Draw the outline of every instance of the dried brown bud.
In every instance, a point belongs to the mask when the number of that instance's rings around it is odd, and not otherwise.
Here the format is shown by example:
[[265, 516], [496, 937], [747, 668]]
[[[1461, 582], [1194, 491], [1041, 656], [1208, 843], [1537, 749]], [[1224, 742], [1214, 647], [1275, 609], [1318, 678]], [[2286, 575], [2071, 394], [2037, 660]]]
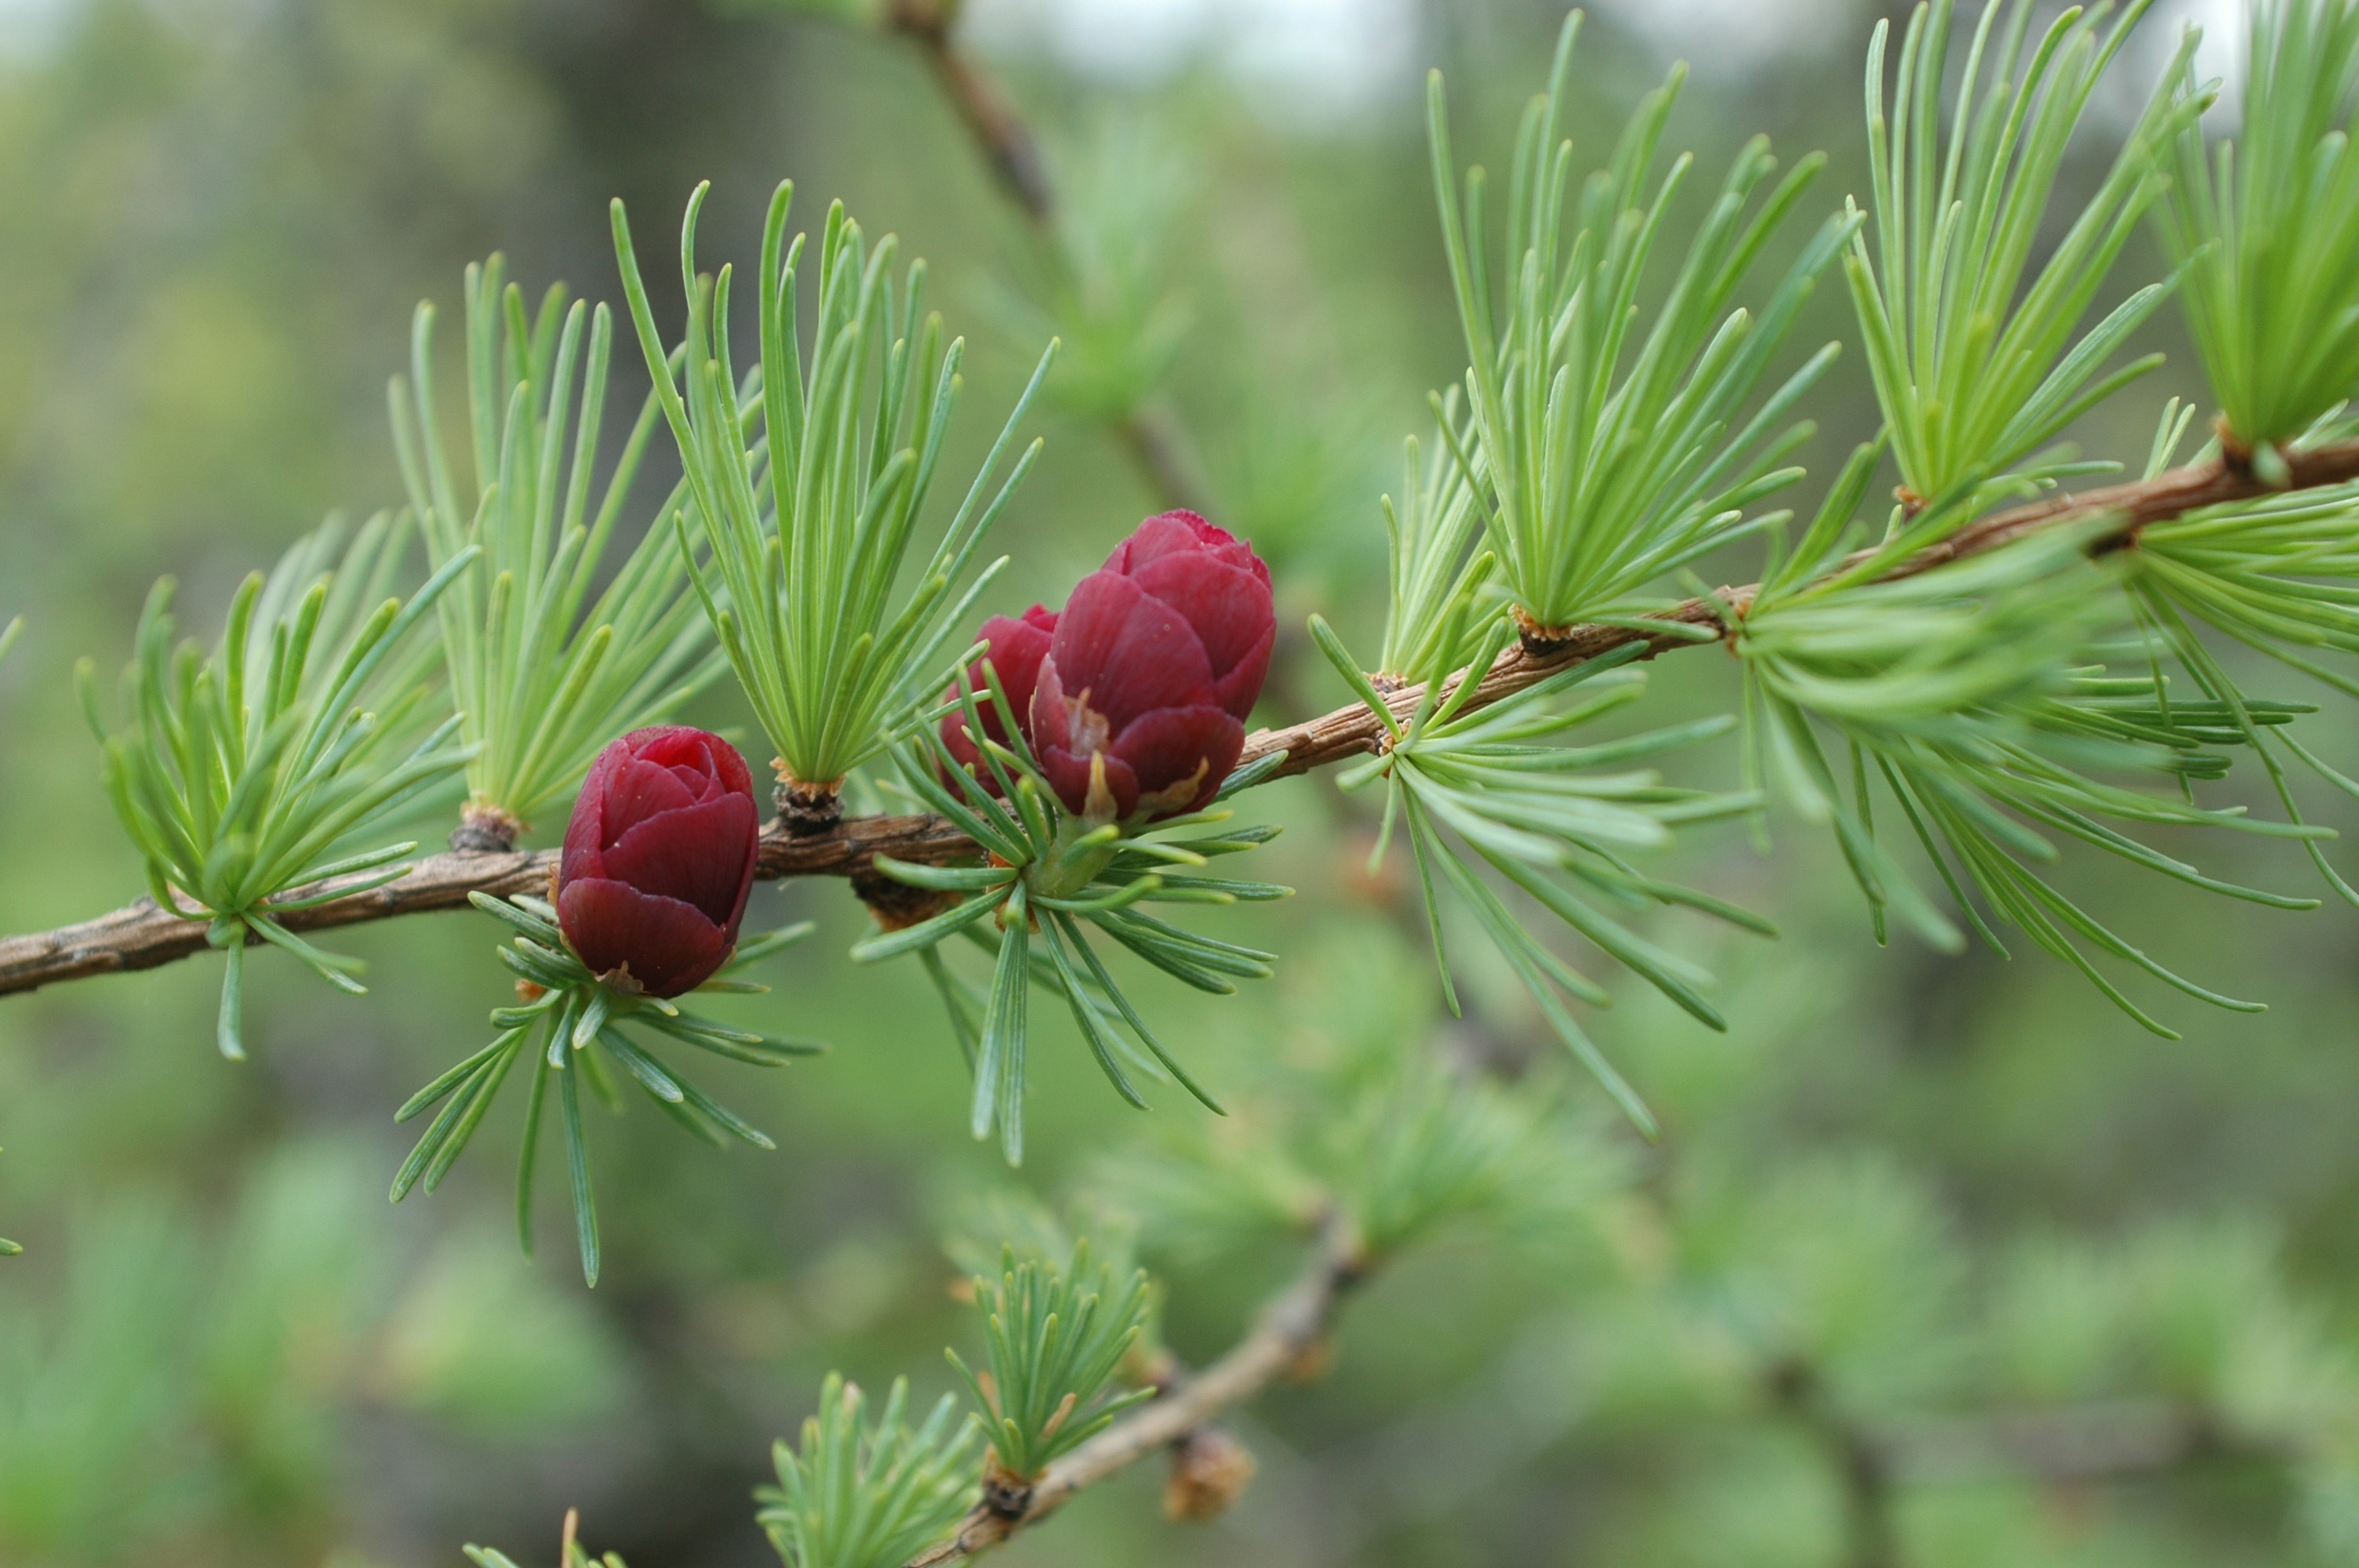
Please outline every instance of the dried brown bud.
[[1194, 1430], [1171, 1446], [1170, 1467], [1162, 1497], [1165, 1517], [1176, 1522], [1199, 1522], [1217, 1517], [1231, 1508], [1256, 1474], [1256, 1463], [1249, 1450], [1222, 1427], [1212, 1426]]
[[1283, 1375], [1288, 1382], [1299, 1384], [1321, 1380], [1332, 1368], [1334, 1355], [1332, 1343], [1323, 1336], [1297, 1350], [1284, 1367]]
[[815, 783], [797, 779], [781, 759], [773, 759], [771, 765], [777, 780], [773, 800], [786, 832], [792, 838], [816, 837], [832, 831], [842, 817], [842, 779]]
[[1547, 625], [1539, 622], [1518, 604], [1512, 609], [1512, 614], [1518, 630], [1520, 643], [1528, 657], [1544, 661], [1555, 658], [1564, 651], [1578, 629], [1570, 625]]

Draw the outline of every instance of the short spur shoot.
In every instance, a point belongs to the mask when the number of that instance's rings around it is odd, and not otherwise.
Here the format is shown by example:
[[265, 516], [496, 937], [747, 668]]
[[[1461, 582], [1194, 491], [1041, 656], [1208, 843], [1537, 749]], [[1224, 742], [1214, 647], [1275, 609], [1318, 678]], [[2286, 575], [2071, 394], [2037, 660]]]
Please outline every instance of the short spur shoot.
[[420, 304], [414, 319], [410, 379], [396, 378], [388, 392], [397, 452], [431, 563], [438, 568], [471, 547], [478, 554], [437, 605], [462, 738], [477, 750], [467, 769], [468, 798], [453, 848], [502, 851], [576, 787], [598, 750], [614, 734], [657, 721], [712, 680], [723, 668], [668, 522], [683, 499], [680, 489], [654, 508], [608, 577], [609, 559], [660, 416], [650, 395], [600, 488], [595, 480], [614, 331], [607, 306], [590, 310], [554, 285], [533, 314], [497, 255], [465, 271], [466, 467], [456, 461], [442, 438], [436, 398], [431, 304]]
[[[680, 280], [690, 314], [679, 365], [660, 337], [620, 201], [613, 207], [614, 232], [634, 323], [686, 470], [688, 498], [671, 520], [720, 642], [776, 753], [778, 808], [790, 831], [821, 830], [838, 819], [845, 777], [886, 750], [890, 726], [919, 693], [939, 685], [960, 652], [947, 642], [996, 566], [971, 572], [982, 542], [1038, 454], [1037, 439], [993, 487], [1055, 349], [1046, 352], [953, 516], [929, 550], [917, 539], [961, 386], [963, 339], [946, 341], [940, 316], [925, 312], [923, 263], [897, 277], [897, 242], [888, 235], [872, 249], [840, 203], [831, 207], [818, 253], [817, 322], [808, 356], [797, 334], [798, 281], [807, 237], [786, 238], [793, 187], [781, 184], [769, 207], [757, 281], [761, 364], [739, 378], [727, 342], [734, 269], [705, 278], [697, 272], [694, 242], [706, 186], [692, 196], [682, 228]], [[913, 584], [901, 586], [913, 549], [920, 561]], [[697, 560], [699, 536], [710, 540], [711, 563]]]
[[337, 557], [338, 529], [332, 525], [296, 543], [270, 574], [251, 573], [234, 595], [222, 638], [210, 654], [192, 641], [175, 645], [172, 579], [158, 581], [140, 619], [136, 655], [123, 675], [120, 729], [108, 726], [99, 710], [91, 660], [77, 669], [87, 719], [103, 746], [103, 782], [121, 824], [140, 853], [158, 907], [208, 924], [207, 939], [227, 957], [216, 1040], [224, 1056], [242, 1058], [245, 946], [257, 939], [283, 949], [337, 989], [362, 995], [358, 961], [321, 948], [284, 926], [277, 916], [309, 902], [293, 889], [364, 872], [380, 883], [402, 876], [416, 842], [379, 843], [390, 821], [466, 763], [473, 752], [456, 741], [456, 716], [427, 729], [419, 712], [431, 691], [435, 647], [418, 626], [475, 553], [462, 548], [406, 601], [387, 596], [405, 555], [406, 529], [392, 515], [378, 515]]

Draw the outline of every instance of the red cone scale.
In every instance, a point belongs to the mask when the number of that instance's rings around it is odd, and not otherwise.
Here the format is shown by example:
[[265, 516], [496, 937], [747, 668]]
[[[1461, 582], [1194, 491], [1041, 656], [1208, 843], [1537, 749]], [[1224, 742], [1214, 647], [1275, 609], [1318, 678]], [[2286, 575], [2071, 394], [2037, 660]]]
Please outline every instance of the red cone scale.
[[577, 956], [609, 985], [667, 999], [689, 991], [718, 971], [734, 950], [756, 867], [759, 830], [750, 771], [737, 750], [715, 735], [690, 727], [664, 726], [637, 730], [608, 745], [592, 764], [576, 803], [564, 842], [556, 900], [561, 931]]
[[1266, 678], [1276, 631], [1269, 572], [1247, 544], [1189, 511], [1151, 516], [1076, 589], [1056, 622], [1032, 696], [1030, 739], [1047, 778], [1067, 808], [1091, 821], [1150, 819], [1187, 813], [1208, 801], [1238, 762], [1247, 717]]
[[[1017, 727], [1028, 738], [1030, 707], [1039, 671], [1058, 622], [1058, 613], [1036, 603], [1018, 620], [997, 615], [985, 622], [978, 636], [1016, 719]], [[968, 718], [962, 709], [946, 715], [940, 725], [943, 743], [959, 763], [970, 769], [984, 789], [997, 795], [998, 784], [968, 733]], [[995, 704], [988, 700], [989, 691], [978, 658], [965, 672], [966, 684], [976, 695], [984, 730], [990, 740], [1005, 747], [1010, 741], [1006, 722]], [[957, 701], [962, 694], [955, 685], [945, 693], [945, 700]]]

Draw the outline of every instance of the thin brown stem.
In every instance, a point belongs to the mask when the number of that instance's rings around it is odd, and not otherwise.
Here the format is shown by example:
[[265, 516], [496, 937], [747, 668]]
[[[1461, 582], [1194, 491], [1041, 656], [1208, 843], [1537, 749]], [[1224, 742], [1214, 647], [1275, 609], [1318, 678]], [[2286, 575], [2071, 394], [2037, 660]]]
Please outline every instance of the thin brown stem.
[[1864, 1428], [1847, 1415], [1827, 1391], [1813, 1367], [1797, 1359], [1772, 1368], [1767, 1379], [1772, 1400], [1820, 1444], [1838, 1476], [1844, 1503], [1846, 1543], [1844, 1568], [1901, 1568], [1901, 1554], [1895, 1514], [1895, 1478], [1890, 1454]]
[[1036, 226], [1046, 230], [1054, 220], [1054, 195], [1034, 138], [1006, 96], [958, 46], [951, 35], [955, 0], [893, 0], [886, 16], [892, 27], [919, 44], [945, 93], [999, 182]]
[[931, 1568], [979, 1555], [1049, 1516], [1078, 1493], [1187, 1438], [1224, 1411], [1256, 1395], [1319, 1355], [1343, 1297], [1364, 1276], [1370, 1263], [1348, 1218], [1338, 1212], [1322, 1226], [1318, 1249], [1293, 1282], [1266, 1305], [1250, 1332], [1216, 1362], [1058, 1460], [1028, 1488], [1000, 1508], [980, 1503], [951, 1537], [912, 1560], [907, 1568]]
[[2003, 1476], [2020, 1477], [2046, 1486], [2067, 1487], [2152, 1475], [2228, 1455], [2292, 1460], [2299, 1454], [2264, 1444], [2232, 1444], [2214, 1418], [2198, 1407], [2166, 1400], [2125, 1400], [2044, 1409], [2004, 1410], [1902, 1421], [1867, 1421], [1843, 1410], [1811, 1367], [1797, 1360], [1771, 1368], [1766, 1380], [1771, 1400], [1819, 1444], [1838, 1478], [1844, 1503], [1847, 1568], [1903, 1568], [1897, 1505], [1903, 1489]]
[[[95, 919], [42, 933], [0, 938], [0, 996], [100, 974], [155, 968], [206, 950], [206, 916], [168, 911], [144, 898]], [[342, 880], [364, 890], [275, 916], [288, 930], [310, 932], [408, 914], [465, 907], [473, 892], [498, 897], [548, 893], [558, 868], [558, 850], [498, 853], [451, 852], [419, 860], [400, 879], [369, 889], [365, 874]], [[824, 835], [794, 838], [772, 822], [762, 836], [756, 875], [767, 879], [818, 875], [853, 876], [867, 869], [877, 853], [919, 862], [938, 862], [974, 852], [972, 843], [942, 818], [927, 816], [882, 816], [850, 819]], [[284, 898], [292, 903], [334, 891], [336, 881], [290, 890]]]
[[[2167, 472], [2148, 481], [2053, 499], [1993, 514], [1897, 568], [1888, 577], [1908, 577], [2010, 543], [2039, 529], [2108, 516], [2116, 524], [2093, 546], [2101, 550], [2131, 543], [2143, 526], [2200, 508], [2268, 493], [2259, 482], [2216, 460]], [[205, 949], [205, 920], [166, 911], [146, 899], [74, 926], [0, 939], [0, 996], [97, 974], [156, 968]], [[494, 854], [456, 852], [428, 857], [393, 882], [279, 915], [283, 925], [299, 933], [466, 905], [471, 892], [504, 896], [545, 891], [557, 866], [555, 851]], [[764, 833], [757, 875], [766, 879], [821, 875], [853, 877], [868, 870], [875, 855], [940, 864], [973, 855], [976, 848], [947, 821], [929, 815], [846, 818], [826, 833], [790, 838], [774, 823]], [[1683, 603], [1655, 618], [1664, 633], [1627, 625], [1572, 627], [1541, 654], [1512, 647], [1481, 676], [1468, 710], [1501, 700], [1570, 665], [1642, 642], [1648, 656], [1699, 643], [1693, 629], [1716, 630], [1750, 607], [1756, 589], [1748, 585]], [[1375, 752], [1387, 731], [1365, 705], [1353, 704], [1296, 725], [1247, 736], [1240, 766], [1284, 752], [1279, 775], [1292, 775]], [[2359, 480], [2359, 440], [2287, 454], [2295, 490]], [[1386, 703], [1400, 721], [1415, 714], [1425, 688], [1410, 685], [1386, 694]], [[333, 890], [333, 882], [290, 892], [290, 901]]]
[[[1043, 246], [1048, 265], [1063, 274], [1070, 265], [1056, 232], [1057, 199], [1037, 141], [1009, 96], [960, 45], [954, 35], [956, 0], [892, 0], [886, 15], [891, 28], [916, 42], [973, 144], [1003, 189], [1025, 215]], [[1105, 426], [1162, 506], [1210, 514], [1212, 489], [1190, 432], [1167, 400], [1150, 397], [1128, 410], [1108, 416]]]
[[1168, 402], [1157, 397], [1141, 404], [1117, 421], [1113, 429], [1152, 491], [1166, 506], [1207, 514], [1213, 510], [1209, 484], [1192, 439], [1177, 413]]

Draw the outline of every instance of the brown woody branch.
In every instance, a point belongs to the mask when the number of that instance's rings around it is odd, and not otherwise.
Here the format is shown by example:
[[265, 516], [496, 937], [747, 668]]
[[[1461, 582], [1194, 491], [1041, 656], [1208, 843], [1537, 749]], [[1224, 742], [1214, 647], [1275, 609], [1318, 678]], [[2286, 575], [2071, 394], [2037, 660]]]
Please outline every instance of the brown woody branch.
[[1223, 1412], [1318, 1359], [1342, 1297], [1364, 1276], [1370, 1262], [1349, 1219], [1338, 1212], [1323, 1224], [1317, 1251], [1293, 1282], [1266, 1306], [1248, 1335], [1217, 1361], [1056, 1461], [1030, 1487], [987, 1498], [974, 1508], [950, 1539], [914, 1558], [907, 1568], [931, 1568], [979, 1555], [1051, 1514], [1078, 1493], [1145, 1458], [1184, 1442]]
[[1160, 502], [1167, 506], [1206, 514], [1214, 511], [1210, 482], [1186, 426], [1169, 402], [1152, 397], [1114, 420], [1112, 430]]
[[1887, 1450], [1861, 1427], [1853, 1422], [1830, 1396], [1814, 1367], [1798, 1358], [1770, 1368], [1766, 1380], [1772, 1401], [1799, 1423], [1821, 1447], [1839, 1477], [1845, 1523], [1844, 1568], [1900, 1568], [1893, 1467]]
[[[92, 920], [38, 934], [0, 938], [0, 996], [103, 973], [151, 968], [205, 950], [207, 918], [166, 911], [145, 896], [129, 905]], [[455, 851], [426, 857], [395, 881], [277, 916], [287, 929], [309, 932], [413, 914], [465, 907], [473, 892], [502, 897], [548, 893], [558, 866], [558, 850], [493, 852]], [[920, 862], [938, 862], [973, 852], [973, 844], [943, 819], [928, 816], [882, 816], [849, 819], [824, 835], [790, 838], [774, 822], [764, 831], [756, 875], [767, 879], [819, 875], [850, 876], [866, 869], [877, 852]], [[289, 891], [288, 901], [311, 898], [336, 886], [332, 881]], [[364, 885], [365, 874], [342, 880]]]
[[[2060, 497], [1993, 514], [1898, 567], [1890, 576], [1907, 577], [2012, 542], [2039, 529], [2103, 516], [2117, 521], [2098, 547], [2123, 546], [2147, 524], [2206, 506], [2267, 494], [2267, 488], [2239, 467], [2214, 460], [2166, 472], [2152, 480]], [[47, 932], [0, 939], [0, 996], [97, 974], [154, 968], [203, 950], [205, 922], [158, 908], [145, 898], [111, 914]], [[424, 859], [395, 882], [281, 915], [284, 925], [300, 933], [464, 905], [473, 891], [501, 896], [544, 890], [555, 869], [556, 852], [444, 853]], [[775, 823], [764, 833], [758, 873], [761, 877], [858, 876], [880, 852], [904, 860], [940, 863], [974, 853], [974, 847], [945, 820], [925, 815], [849, 818], [821, 835], [789, 838]], [[1497, 701], [1568, 665], [1643, 641], [1647, 655], [1697, 643], [1689, 636], [1622, 626], [1589, 625], [1573, 628], [1539, 653], [1513, 647], [1482, 676], [1469, 708]], [[1371, 710], [1356, 703], [1290, 728], [1258, 730], [1246, 739], [1240, 765], [1284, 752], [1283, 776], [1375, 753], [1386, 731]], [[2359, 480], [2359, 440], [2287, 454], [2293, 490]], [[1748, 585], [1686, 602], [1656, 618], [1668, 627], [1716, 629], [1749, 606], [1756, 589]], [[1386, 701], [1398, 719], [1408, 719], [1423, 697], [1422, 686], [1391, 692]], [[293, 891], [289, 898], [311, 897], [332, 884]]]

